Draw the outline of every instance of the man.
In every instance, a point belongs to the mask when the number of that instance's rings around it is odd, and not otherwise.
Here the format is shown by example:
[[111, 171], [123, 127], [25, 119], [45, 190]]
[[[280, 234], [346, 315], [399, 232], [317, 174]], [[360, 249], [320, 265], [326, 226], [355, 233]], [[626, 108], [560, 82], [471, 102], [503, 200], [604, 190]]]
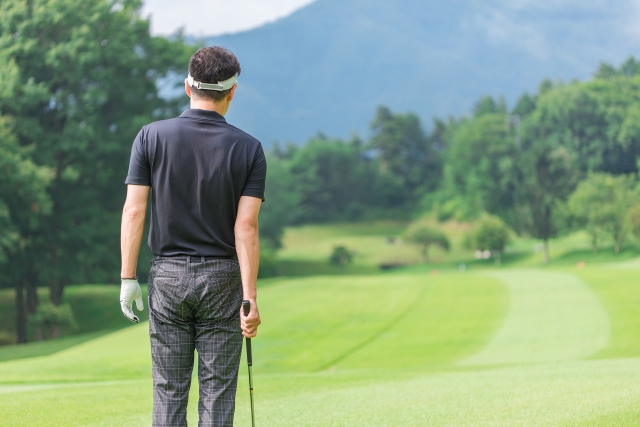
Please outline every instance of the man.
[[[197, 51], [189, 60], [189, 75], [185, 82], [185, 90], [190, 99], [190, 108], [177, 118], [153, 123], [142, 128], [134, 141], [127, 179], [127, 196], [123, 212], [121, 235], [122, 263], [121, 307], [124, 315], [134, 323], [139, 321], [131, 309], [134, 299], [139, 310], [143, 308], [141, 291], [135, 274], [149, 196], [152, 189], [150, 230], [148, 243], [154, 255], [148, 283], [149, 320], [154, 388], [153, 427], [182, 427], [187, 425], [186, 411], [194, 361], [194, 350], [198, 351], [199, 406], [199, 426], [232, 426], [239, 364], [243, 337], [254, 337], [261, 322], [256, 301], [256, 283], [259, 260], [258, 213], [264, 197], [266, 161], [259, 141], [227, 123], [224, 117], [234, 96], [241, 68], [237, 58], [229, 51], [219, 47], [207, 47]], [[249, 315], [245, 317], [240, 309], [243, 298], [251, 303]]]

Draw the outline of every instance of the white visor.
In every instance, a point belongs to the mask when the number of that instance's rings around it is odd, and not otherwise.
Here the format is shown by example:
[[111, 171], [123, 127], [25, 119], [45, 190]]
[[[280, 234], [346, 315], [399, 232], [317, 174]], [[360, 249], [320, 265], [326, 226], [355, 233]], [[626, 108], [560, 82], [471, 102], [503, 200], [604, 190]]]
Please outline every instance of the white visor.
[[237, 74], [228, 79], [217, 83], [217, 84], [210, 83], [206, 83], [195, 81], [193, 77], [189, 73], [188, 78], [188, 85], [197, 89], [223, 91], [231, 89], [237, 82]]

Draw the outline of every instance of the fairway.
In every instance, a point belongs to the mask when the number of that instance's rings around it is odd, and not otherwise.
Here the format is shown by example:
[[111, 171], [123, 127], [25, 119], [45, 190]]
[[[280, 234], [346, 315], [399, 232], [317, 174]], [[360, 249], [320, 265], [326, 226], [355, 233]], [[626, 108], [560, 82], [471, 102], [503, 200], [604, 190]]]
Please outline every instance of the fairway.
[[[485, 270], [477, 273], [443, 272], [435, 276], [428, 272], [390, 273], [367, 276], [316, 277], [300, 279], [270, 279], [260, 290], [260, 307], [264, 323], [254, 344], [257, 425], [268, 426], [640, 426], [640, 346], [637, 341], [639, 327], [634, 269], [603, 266], [582, 270]], [[48, 356], [0, 362], [0, 426], [146, 426], [150, 425], [151, 395], [149, 342], [146, 322], [85, 342]], [[235, 425], [250, 425], [246, 368], [242, 364]], [[197, 425], [197, 387], [193, 388], [189, 411], [190, 425]]]

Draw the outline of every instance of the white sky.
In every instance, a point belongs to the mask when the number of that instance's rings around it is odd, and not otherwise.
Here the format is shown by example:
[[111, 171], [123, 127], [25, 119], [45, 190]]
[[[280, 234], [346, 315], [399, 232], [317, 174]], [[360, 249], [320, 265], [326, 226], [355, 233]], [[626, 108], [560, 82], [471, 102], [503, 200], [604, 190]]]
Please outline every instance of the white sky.
[[289, 15], [298, 9], [313, 2], [315, 0], [144, 0], [143, 13], [145, 17], [151, 15], [151, 30], [154, 35], [168, 35], [174, 32], [180, 27], [184, 27], [187, 34], [197, 36], [207, 36], [247, 30]]

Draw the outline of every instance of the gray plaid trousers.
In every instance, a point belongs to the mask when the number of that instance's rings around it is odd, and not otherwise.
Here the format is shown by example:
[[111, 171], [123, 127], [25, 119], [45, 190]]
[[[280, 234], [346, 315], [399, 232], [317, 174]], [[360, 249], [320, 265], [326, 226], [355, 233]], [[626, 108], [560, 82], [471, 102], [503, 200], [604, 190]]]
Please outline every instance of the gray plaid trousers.
[[242, 338], [239, 314], [243, 295], [238, 261], [234, 259], [215, 259], [196, 257], [155, 257], [149, 278], [148, 299], [154, 392], [153, 427], [187, 427], [186, 414], [194, 362], [194, 350], [198, 351], [199, 411], [199, 427], [231, 427], [233, 423], [239, 363], [242, 349]]

